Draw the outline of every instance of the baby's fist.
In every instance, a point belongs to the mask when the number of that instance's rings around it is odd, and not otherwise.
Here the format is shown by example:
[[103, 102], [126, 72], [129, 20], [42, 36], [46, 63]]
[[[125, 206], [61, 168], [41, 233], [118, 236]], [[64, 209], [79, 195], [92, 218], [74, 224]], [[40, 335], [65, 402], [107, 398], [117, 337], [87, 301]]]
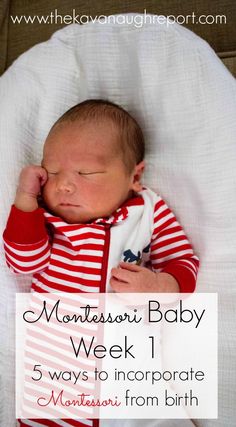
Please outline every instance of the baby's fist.
[[20, 209], [24, 211], [31, 211], [35, 210], [38, 206], [37, 200], [37, 196], [40, 194], [41, 188], [47, 181], [47, 174], [46, 170], [42, 167], [37, 165], [29, 165], [24, 167], [21, 172], [19, 178], [19, 182], [16, 194], [15, 202], [15, 206]]
[[23, 192], [31, 196], [37, 197], [39, 194], [42, 186], [46, 183], [47, 179], [47, 174], [46, 170], [42, 167], [37, 165], [28, 165], [22, 169], [21, 173], [20, 173], [18, 189], [19, 192]]

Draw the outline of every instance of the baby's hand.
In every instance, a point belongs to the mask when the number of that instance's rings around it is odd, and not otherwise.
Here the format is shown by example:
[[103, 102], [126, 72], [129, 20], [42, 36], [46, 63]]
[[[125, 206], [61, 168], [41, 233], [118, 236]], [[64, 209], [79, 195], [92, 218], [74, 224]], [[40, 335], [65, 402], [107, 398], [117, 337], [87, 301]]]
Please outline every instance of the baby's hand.
[[151, 292], [156, 293], [167, 292], [179, 292], [179, 287], [178, 283], [173, 276], [167, 273], [157, 273], [152, 271], [147, 268], [143, 267], [133, 264], [129, 263], [121, 262], [118, 268], [113, 268], [111, 271], [111, 275], [110, 284], [112, 288], [115, 292], [124, 293], [130, 292], [128, 293]]
[[42, 167], [37, 165], [28, 165], [22, 169], [21, 174], [20, 172], [19, 182], [16, 194], [15, 202], [14, 203], [17, 208], [24, 211], [28, 212], [37, 209], [38, 205], [37, 198], [40, 193], [42, 186], [46, 183], [47, 179], [47, 174], [46, 170]]

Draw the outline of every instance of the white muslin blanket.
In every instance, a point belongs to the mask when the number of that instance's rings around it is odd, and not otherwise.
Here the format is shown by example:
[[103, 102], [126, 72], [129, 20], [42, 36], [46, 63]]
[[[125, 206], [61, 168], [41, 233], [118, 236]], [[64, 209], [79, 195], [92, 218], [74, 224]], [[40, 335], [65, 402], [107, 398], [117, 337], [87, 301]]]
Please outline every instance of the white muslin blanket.
[[[19, 57], [0, 79], [0, 130], [1, 156], [0, 160], [1, 204], [0, 226], [3, 232], [10, 206], [13, 201], [17, 180], [21, 167], [29, 162], [38, 163], [41, 159], [43, 142], [52, 124], [68, 108], [87, 98], [105, 98], [120, 104], [134, 115], [143, 127], [147, 148], [147, 163], [145, 183], [158, 192], [170, 206], [183, 226], [200, 259], [201, 265], [197, 288], [198, 292], [219, 292], [219, 418], [215, 420], [194, 420], [197, 427], [235, 427], [236, 411], [235, 391], [236, 383], [236, 195], [236, 87], [234, 78], [224, 66], [206, 42], [181, 26], [152, 23], [146, 24], [139, 28], [128, 24], [112, 24], [95, 22], [82, 26], [75, 24], [58, 31], [47, 42], [37, 45]], [[6, 427], [14, 427], [14, 296], [16, 291], [27, 291], [30, 286], [30, 278], [14, 278], [7, 268], [2, 254], [0, 280], [1, 291], [0, 304], [1, 328], [1, 382], [0, 399], [2, 424]], [[172, 421], [162, 424], [168, 427], [185, 424]], [[160, 425], [153, 421], [153, 427]]]

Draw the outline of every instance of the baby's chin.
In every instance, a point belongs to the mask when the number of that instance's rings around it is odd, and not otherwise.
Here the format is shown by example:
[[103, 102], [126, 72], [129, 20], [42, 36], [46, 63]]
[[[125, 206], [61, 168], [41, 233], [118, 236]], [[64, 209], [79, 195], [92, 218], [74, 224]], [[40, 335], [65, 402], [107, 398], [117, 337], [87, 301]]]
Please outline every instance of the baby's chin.
[[56, 216], [60, 217], [62, 220], [69, 224], [85, 224], [90, 223], [94, 221], [99, 218], [106, 218], [113, 214], [113, 212], [118, 208], [110, 209], [89, 209], [83, 206], [63, 206], [59, 205], [55, 206], [48, 206], [48, 205], [44, 207], [49, 210], [49, 212]]
[[66, 214], [58, 214], [58, 216], [67, 223], [70, 224], [83, 224], [91, 222], [94, 218], [90, 217], [91, 216], [81, 215], [72, 215], [68, 214], [64, 213]]
[[64, 221], [69, 224], [84, 224], [89, 223], [97, 218], [94, 214], [86, 212], [78, 212], [77, 213], [75, 209], [71, 209], [73, 210], [69, 209], [59, 209], [51, 210], [51, 214], [58, 216]]

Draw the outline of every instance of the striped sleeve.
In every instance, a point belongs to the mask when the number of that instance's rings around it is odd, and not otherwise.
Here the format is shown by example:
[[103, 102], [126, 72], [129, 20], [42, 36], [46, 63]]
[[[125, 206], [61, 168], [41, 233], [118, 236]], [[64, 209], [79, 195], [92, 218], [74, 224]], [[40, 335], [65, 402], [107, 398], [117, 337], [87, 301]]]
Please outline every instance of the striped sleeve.
[[194, 253], [192, 247], [185, 234], [182, 228], [171, 211], [161, 198], [156, 204], [154, 210], [154, 226], [151, 243], [151, 253], [150, 258], [153, 269], [158, 272], [165, 272], [170, 274], [179, 282], [180, 292], [184, 292], [189, 293], [194, 291], [196, 284], [197, 274], [199, 266], [199, 262], [198, 258]]
[[50, 257], [50, 247], [48, 235], [45, 226], [45, 222], [43, 213], [43, 209], [39, 208], [32, 212], [23, 212], [12, 205], [6, 228], [3, 234], [4, 246], [6, 262], [8, 266], [14, 273], [29, 274], [41, 271], [48, 266]]

